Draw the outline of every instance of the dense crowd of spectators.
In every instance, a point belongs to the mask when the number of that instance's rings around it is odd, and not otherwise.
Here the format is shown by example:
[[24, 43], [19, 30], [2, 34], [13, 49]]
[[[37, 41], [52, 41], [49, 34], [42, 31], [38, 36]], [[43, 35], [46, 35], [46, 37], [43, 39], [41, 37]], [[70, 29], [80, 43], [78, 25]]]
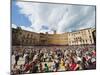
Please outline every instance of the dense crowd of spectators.
[[[96, 67], [96, 50], [95, 45], [88, 45], [84, 46], [83, 45], [79, 46], [24, 46], [20, 48], [21, 49], [21, 51], [17, 49], [19, 49], [19, 48], [15, 47], [13, 47], [12, 54], [12, 59], [13, 57], [12, 62], [15, 60], [14, 64], [12, 63], [12, 67], [11, 72], [12, 75], [18, 74], [35, 73], [52, 72], [65, 71], [69, 71], [84, 70], [95, 69]], [[22, 58], [23, 59], [22, 64], [19, 64], [20, 58]]]

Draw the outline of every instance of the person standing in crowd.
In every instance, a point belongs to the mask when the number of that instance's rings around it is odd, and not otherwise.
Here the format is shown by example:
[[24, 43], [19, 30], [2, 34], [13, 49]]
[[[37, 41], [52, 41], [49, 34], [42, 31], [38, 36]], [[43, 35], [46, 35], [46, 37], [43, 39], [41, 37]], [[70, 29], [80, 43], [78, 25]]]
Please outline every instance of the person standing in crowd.
[[25, 57], [25, 64], [28, 63], [29, 63], [29, 54], [27, 53]]
[[19, 54], [17, 52], [15, 55], [15, 65], [17, 65], [19, 58]]
[[45, 62], [44, 67], [45, 65], [44, 72], [49, 72], [49, 68], [47, 64]]
[[24, 66], [25, 68], [24, 72], [25, 70], [25, 73], [28, 73], [31, 67], [28, 61]]
[[[21, 65], [18, 64], [19, 58], [20, 56], [17, 51], [16, 53], [12, 54], [12, 58], [14, 54], [15, 58], [11, 60], [15, 60], [14, 65], [13, 63], [14, 67], [13, 69], [12, 67], [12, 73], [13, 75], [25, 73], [36, 73], [41, 72], [39, 73], [44, 72], [49, 72], [53, 71], [51, 72], [64, 71], [73, 71], [80, 70], [95, 69], [96, 67], [96, 53], [95, 48], [94, 48], [91, 46], [71, 46], [57, 47], [59, 46], [53, 47], [44, 46], [38, 47], [37, 46], [32, 48], [31, 47], [31, 51], [30, 48], [26, 48], [26, 51], [22, 52], [21, 54], [25, 55], [24, 56], [23, 60], [21, 61], [26, 62]], [[21, 66], [20, 67], [20, 68], [17, 67]]]
[[67, 57], [65, 60], [65, 70], [68, 71], [69, 71], [69, 61]]
[[73, 71], [77, 70], [79, 66], [78, 66], [77, 62], [76, 64], [74, 60], [71, 56], [71, 60], [69, 66], [70, 70]]
[[60, 63], [60, 67], [61, 71], [64, 71], [65, 69], [65, 65], [64, 60], [65, 59], [61, 58]]
[[25, 69], [24, 66], [25, 65], [20, 65], [20, 74], [23, 74]]
[[57, 72], [59, 68], [59, 63], [60, 63], [58, 59], [55, 60], [55, 66]]
[[32, 64], [32, 73], [37, 73], [38, 71], [38, 66], [36, 62], [34, 61]]
[[40, 62], [39, 66], [40, 68], [40, 72], [43, 72], [43, 66], [41, 62]]

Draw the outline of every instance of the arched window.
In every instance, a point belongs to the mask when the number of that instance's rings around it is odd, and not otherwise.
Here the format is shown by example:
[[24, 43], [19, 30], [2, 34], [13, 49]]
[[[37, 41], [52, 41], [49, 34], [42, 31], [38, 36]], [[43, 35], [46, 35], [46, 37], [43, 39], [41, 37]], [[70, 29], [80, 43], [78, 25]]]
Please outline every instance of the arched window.
[[27, 34], [27, 38], [29, 38], [29, 34]]
[[87, 44], [87, 39], [86, 42]]
[[33, 35], [31, 33], [31, 38], [33, 38]]

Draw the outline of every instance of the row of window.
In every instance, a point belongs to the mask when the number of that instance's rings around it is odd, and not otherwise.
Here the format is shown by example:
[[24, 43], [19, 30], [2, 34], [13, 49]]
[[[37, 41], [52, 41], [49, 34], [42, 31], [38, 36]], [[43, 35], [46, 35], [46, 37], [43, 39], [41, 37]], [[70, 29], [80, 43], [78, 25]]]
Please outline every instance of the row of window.
[[[78, 45], [79, 41], [81, 43], [88, 43], [88, 40], [78, 40], [76, 41], [69, 41], [69, 43], [77, 43]], [[89, 40], [91, 44], [92, 43], [93, 43], [91, 39]]]
[[70, 33], [67, 35], [71, 36], [75, 36], [80, 34], [84, 34], [86, 32], [82, 31], [78, 31], [80, 32]]

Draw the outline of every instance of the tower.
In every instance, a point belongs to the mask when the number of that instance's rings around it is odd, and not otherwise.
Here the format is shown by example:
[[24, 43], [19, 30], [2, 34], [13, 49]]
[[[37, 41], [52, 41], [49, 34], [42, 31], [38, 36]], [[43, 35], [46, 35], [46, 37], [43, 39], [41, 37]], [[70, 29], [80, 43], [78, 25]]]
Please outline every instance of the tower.
[[53, 33], [56, 34], [56, 30], [54, 30]]

